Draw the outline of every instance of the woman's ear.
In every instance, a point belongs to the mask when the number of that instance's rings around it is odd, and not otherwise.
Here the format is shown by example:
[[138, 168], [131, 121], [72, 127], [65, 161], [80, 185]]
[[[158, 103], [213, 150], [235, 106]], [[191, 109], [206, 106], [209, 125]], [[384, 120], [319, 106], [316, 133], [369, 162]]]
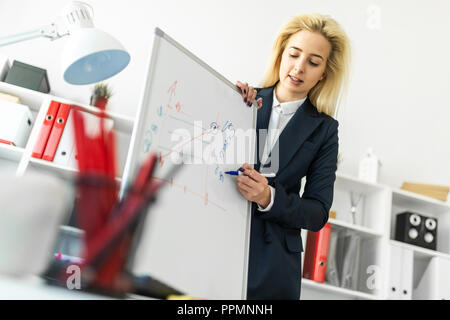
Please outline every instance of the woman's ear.
[[325, 78], [326, 77], [326, 73], [323, 73], [319, 81]]

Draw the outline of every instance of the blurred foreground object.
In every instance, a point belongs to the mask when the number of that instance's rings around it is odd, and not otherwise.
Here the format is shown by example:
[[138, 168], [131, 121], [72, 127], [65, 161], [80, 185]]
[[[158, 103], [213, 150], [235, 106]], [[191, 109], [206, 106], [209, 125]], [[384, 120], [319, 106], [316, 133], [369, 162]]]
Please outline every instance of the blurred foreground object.
[[[78, 156], [78, 172], [76, 178], [76, 186], [77, 194], [75, 204], [75, 213], [78, 227], [83, 230], [83, 243], [79, 261], [59, 255], [48, 269], [45, 276], [49, 283], [61, 286], [67, 286], [70, 276], [66, 271], [68, 267], [78, 266], [81, 271], [81, 289], [117, 297], [124, 297], [130, 293], [146, 295], [156, 298], [165, 298], [170, 295], [181, 295], [185, 294], [147, 275], [136, 276], [127, 272], [126, 267], [133, 254], [133, 243], [139, 240], [138, 226], [145, 218], [154, 199], [156, 192], [161, 188], [161, 181], [152, 179], [154, 170], [157, 163], [157, 158], [155, 154], [151, 154], [143, 162], [130, 186], [122, 199], [118, 197], [119, 186], [116, 178], [116, 148], [115, 137], [113, 129], [106, 129], [104, 123], [106, 117], [104, 108], [106, 104], [100, 110], [98, 124], [100, 129], [94, 136], [87, 133], [84, 119], [77, 108], [73, 106], [75, 144]], [[175, 166], [170, 173], [171, 177], [179, 166]]]
[[433, 198], [446, 202], [448, 194], [450, 191], [450, 187], [446, 186], [442, 186], [429, 184], [418, 183], [408, 182], [404, 182], [401, 187], [401, 189], [412, 192], [416, 193]]
[[44, 271], [50, 261], [52, 249], [61, 224], [68, 218], [70, 200], [70, 193], [64, 183], [57, 178], [47, 175], [35, 173], [30, 173], [17, 178], [13, 172], [0, 171], [0, 228], [0, 274], [19, 277], [30, 275], [39, 275]]

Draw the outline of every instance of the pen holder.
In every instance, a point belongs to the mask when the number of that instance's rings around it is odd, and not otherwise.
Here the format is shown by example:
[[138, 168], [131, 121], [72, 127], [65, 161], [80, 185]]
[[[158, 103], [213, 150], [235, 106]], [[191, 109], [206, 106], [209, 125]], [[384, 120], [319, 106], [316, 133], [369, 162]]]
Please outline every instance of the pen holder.
[[[87, 256], [90, 244], [101, 230], [105, 227], [108, 222], [112, 217], [114, 208], [118, 206], [118, 193], [119, 187], [116, 180], [104, 175], [96, 174], [80, 174], [76, 181], [77, 192], [76, 207], [76, 219], [79, 226], [85, 233], [85, 243], [82, 258]], [[112, 251], [98, 267], [96, 274], [90, 279], [86, 281], [95, 286], [99, 286], [103, 287], [108, 286], [114, 281], [122, 267], [122, 262], [119, 258], [121, 249], [124, 245], [119, 243], [117, 247]]]
[[119, 186], [115, 179], [99, 174], [79, 174], [76, 180], [77, 197], [75, 206], [76, 206], [75, 212], [78, 225], [85, 233], [86, 242], [89, 242], [92, 238], [106, 223], [113, 208], [117, 203]]

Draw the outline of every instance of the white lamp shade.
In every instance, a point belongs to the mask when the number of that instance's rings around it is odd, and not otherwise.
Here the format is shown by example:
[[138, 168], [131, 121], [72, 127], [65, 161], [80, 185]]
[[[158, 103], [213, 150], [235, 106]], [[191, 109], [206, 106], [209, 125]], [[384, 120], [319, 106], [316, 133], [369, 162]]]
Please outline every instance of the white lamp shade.
[[128, 64], [130, 60], [130, 55], [118, 41], [107, 33], [96, 28], [79, 28], [71, 33], [62, 56], [62, 67], [64, 79], [69, 83], [77, 85], [82, 85], [96, 83], [111, 77], [123, 70]]

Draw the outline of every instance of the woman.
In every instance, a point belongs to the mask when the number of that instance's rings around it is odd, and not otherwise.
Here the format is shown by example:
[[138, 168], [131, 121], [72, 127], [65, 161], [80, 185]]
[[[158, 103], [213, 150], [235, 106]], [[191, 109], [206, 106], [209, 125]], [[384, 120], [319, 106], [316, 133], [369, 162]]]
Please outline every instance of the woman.
[[[258, 161], [254, 169], [248, 164], [243, 164], [244, 174], [237, 177], [237, 189], [248, 200], [254, 202], [251, 226], [247, 299], [299, 299], [301, 283], [301, 256], [302, 248], [301, 228], [317, 232], [326, 224], [332, 202], [338, 151], [338, 121], [333, 118], [340, 92], [347, 80], [350, 47], [348, 38], [337, 22], [328, 16], [317, 14], [296, 16], [287, 23], [276, 38], [269, 67], [259, 90], [238, 81], [236, 85], [240, 88], [244, 100], [250, 107], [256, 99], [258, 106], [257, 128], [258, 132]], [[298, 196], [302, 177], [306, 177], [306, 183], [302, 197]], [[259, 173], [264, 171], [277, 174], [274, 178], [267, 178]], [[267, 136], [261, 133], [268, 130]]]

